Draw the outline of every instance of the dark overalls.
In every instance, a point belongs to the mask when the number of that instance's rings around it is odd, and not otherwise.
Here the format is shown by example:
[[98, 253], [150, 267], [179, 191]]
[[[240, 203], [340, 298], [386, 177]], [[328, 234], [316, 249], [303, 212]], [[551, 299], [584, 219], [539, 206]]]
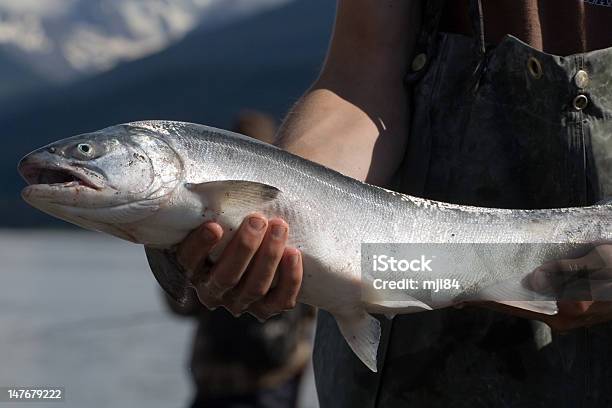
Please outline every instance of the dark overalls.
[[[588, 205], [612, 195], [612, 48], [564, 57], [543, 53], [508, 35], [496, 47], [485, 47], [481, 1], [471, 1], [471, 16], [475, 37], [436, 32], [443, 1], [427, 0], [424, 27], [407, 81], [412, 89], [411, 130], [409, 145], [396, 187], [398, 191], [442, 201], [491, 207], [518, 208], [538, 208]], [[473, 307], [397, 316], [392, 322], [380, 317], [383, 333], [379, 350], [379, 373], [372, 373], [354, 356], [340, 334], [333, 318], [323, 310], [319, 315], [314, 357], [317, 388], [322, 408], [413, 407], [612, 407], [612, 323], [575, 330], [564, 335], [553, 333], [545, 324]]]

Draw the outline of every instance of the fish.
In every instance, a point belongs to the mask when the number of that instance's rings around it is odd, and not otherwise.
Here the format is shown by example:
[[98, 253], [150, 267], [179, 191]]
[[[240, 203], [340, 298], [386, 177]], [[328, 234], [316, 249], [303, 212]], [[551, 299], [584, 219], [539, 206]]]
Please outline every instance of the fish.
[[[557, 313], [557, 295], [534, 290], [526, 279], [542, 263], [583, 252], [594, 242], [606, 242], [611, 239], [612, 207], [607, 203], [585, 207], [527, 210], [484, 208], [440, 202], [403, 194], [362, 182], [273, 146], [236, 133], [197, 124], [171, 121], [142, 121], [117, 125], [54, 142], [23, 157], [17, 168], [28, 185], [21, 191], [22, 198], [32, 206], [48, 214], [87, 229], [103, 232], [144, 246], [149, 265], [160, 286], [179, 303], [194, 289], [190, 278], [176, 260], [176, 246], [193, 230], [208, 220], [220, 223], [226, 233], [210, 256], [214, 263], [246, 215], [254, 212], [285, 219], [290, 227], [288, 244], [301, 250], [304, 274], [298, 301], [331, 312], [350, 348], [370, 370], [377, 371], [377, 353], [381, 332], [380, 319], [406, 313], [424, 312], [470, 301], [492, 301], [548, 315]], [[390, 246], [391, 254], [402, 255], [396, 245], [429, 245], [451, 261], [436, 273], [431, 273], [431, 259], [417, 258], [404, 262], [404, 270], [391, 270], [375, 275], [362, 273], [363, 267], [373, 260], [372, 256], [364, 261], [363, 252]], [[431, 287], [415, 291], [396, 289], [405, 278], [426, 280], [432, 277], [461, 282], [445, 295]]]

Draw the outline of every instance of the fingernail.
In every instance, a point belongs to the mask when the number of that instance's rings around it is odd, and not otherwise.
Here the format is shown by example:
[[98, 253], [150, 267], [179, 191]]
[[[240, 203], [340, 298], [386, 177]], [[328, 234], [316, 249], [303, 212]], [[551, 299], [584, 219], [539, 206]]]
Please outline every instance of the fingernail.
[[231, 304], [232, 305], [232, 309], [241, 311], [241, 312], [245, 310], [247, 306], [245, 304], [242, 300], [241, 298], [234, 298]]
[[252, 217], [250, 218], [249, 219], [249, 224], [251, 227], [257, 231], [258, 231], [262, 230], [265, 226], [265, 224], [264, 220], [259, 217]]
[[222, 297], [225, 293], [227, 291], [223, 290], [211, 277], [204, 285], [205, 289], [206, 289], [209, 296], [214, 298], [218, 298]]
[[282, 239], [284, 236], [286, 231], [286, 227], [283, 225], [274, 225], [271, 232], [273, 237], [277, 239]]
[[298, 264], [300, 256], [299, 253], [297, 253], [292, 255], [291, 254], [290, 261], [290, 265], [292, 266], [296, 266]]
[[542, 290], [546, 288], [550, 285], [549, 278], [549, 271], [544, 269], [538, 268], [533, 273], [531, 281], [531, 285], [533, 290]]

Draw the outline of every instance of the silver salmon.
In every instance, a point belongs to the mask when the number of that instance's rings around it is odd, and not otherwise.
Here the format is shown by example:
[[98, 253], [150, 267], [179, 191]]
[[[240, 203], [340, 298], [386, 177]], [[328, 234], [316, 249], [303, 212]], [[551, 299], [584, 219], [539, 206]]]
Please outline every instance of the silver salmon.
[[[161, 286], [176, 300], [184, 299], [192, 284], [174, 258], [175, 247], [194, 229], [206, 221], [217, 221], [227, 231], [235, 231], [245, 216], [253, 212], [285, 219], [290, 227], [288, 244], [302, 251], [304, 275], [298, 301], [324, 309], [333, 314], [344, 337], [357, 356], [375, 372], [381, 322], [371, 314], [413, 313], [450, 306], [461, 301], [482, 300], [496, 301], [540, 313], [554, 314], [557, 310], [554, 296], [536, 297], [524, 278], [540, 264], [575, 253], [589, 243], [607, 241], [611, 238], [612, 212], [610, 205], [595, 205], [590, 207], [536, 210], [516, 210], [470, 207], [432, 201], [398, 193], [361, 182], [272, 146], [241, 135], [201, 125], [166, 121], [145, 121], [118, 125], [55, 142], [24, 156], [18, 169], [29, 185], [22, 192], [23, 199], [33, 206], [51, 215], [88, 229], [104, 232], [145, 246], [150, 266]], [[462, 289], [441, 297], [420, 291], [394, 290], [381, 286], [380, 282], [395, 279], [399, 275], [427, 280], [428, 270], [391, 271], [376, 283], [362, 275], [362, 247], [364, 243], [378, 244], [411, 243], [448, 244], [451, 252], [465, 244], [473, 246], [467, 257], [457, 249], [457, 263], [434, 276], [461, 281]], [[233, 233], [227, 233], [211, 255], [216, 260]], [[477, 249], [488, 244], [507, 244], [497, 251], [479, 254]]]

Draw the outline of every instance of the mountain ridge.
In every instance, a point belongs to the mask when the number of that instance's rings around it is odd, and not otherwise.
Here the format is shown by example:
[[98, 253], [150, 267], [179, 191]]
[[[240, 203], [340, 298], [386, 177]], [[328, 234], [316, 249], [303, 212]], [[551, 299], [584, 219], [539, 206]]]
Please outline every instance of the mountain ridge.
[[25, 65], [30, 66], [49, 81], [62, 83], [107, 70], [125, 61], [135, 60], [159, 51], [178, 40], [197, 27], [215, 29], [234, 20], [248, 16], [256, 12], [281, 5], [291, 0], [48, 0], [44, 2], [17, 0], [5, 0], [0, 3], [0, 48]]

